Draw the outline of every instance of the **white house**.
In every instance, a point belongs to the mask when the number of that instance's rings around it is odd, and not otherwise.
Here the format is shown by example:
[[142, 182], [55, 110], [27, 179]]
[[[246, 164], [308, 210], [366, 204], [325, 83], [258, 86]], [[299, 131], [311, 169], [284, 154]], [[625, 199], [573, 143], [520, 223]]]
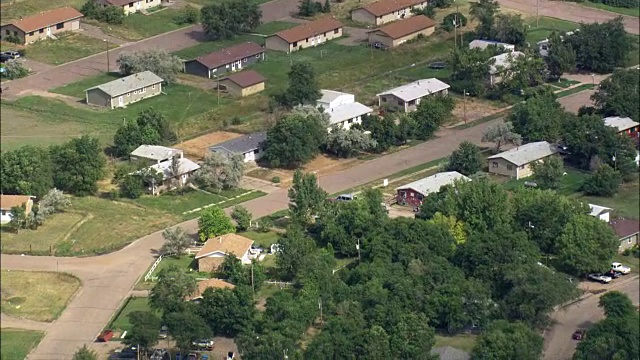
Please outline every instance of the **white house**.
[[410, 112], [416, 110], [422, 98], [427, 96], [440, 95], [448, 95], [449, 85], [435, 78], [421, 79], [386, 91], [377, 95], [380, 107], [385, 107], [395, 111]]
[[[175, 185], [173, 179], [179, 178], [178, 186], [184, 186], [192, 175], [196, 171], [201, 167], [198, 164], [189, 159], [183, 157], [183, 150], [154, 145], [141, 145], [130, 154], [130, 159], [147, 164], [152, 164], [148, 167], [158, 173], [162, 174], [162, 180], [160, 184], [152, 183], [147, 190], [153, 195], [157, 195], [162, 191], [170, 188]], [[178, 175], [174, 174], [172, 167], [174, 157], [178, 159]], [[136, 174], [140, 171], [138, 171], [130, 174]]]
[[327, 131], [330, 131], [332, 127], [336, 125], [345, 129], [349, 130], [353, 124], [362, 124], [362, 116], [373, 112], [373, 109], [355, 101], [355, 95], [331, 90], [321, 90], [322, 96], [316, 103], [316, 107], [322, 107], [325, 113], [329, 114], [330, 118], [330, 126]]
[[263, 156], [265, 149], [267, 134], [266, 132], [258, 132], [249, 134], [217, 144], [209, 147], [210, 151], [226, 154], [237, 154], [242, 156], [245, 163], [258, 160]]
[[610, 214], [613, 209], [606, 207], [593, 204], [588, 204], [590, 211], [589, 215], [593, 216], [599, 219], [608, 223], [609, 223], [610, 219]]
[[517, 51], [512, 51], [489, 58], [494, 60], [494, 62], [490, 67], [488, 78], [488, 83], [492, 86], [502, 82], [503, 78], [508, 76], [508, 71], [515, 59], [519, 57], [524, 56], [524, 53]]
[[507, 51], [515, 51], [515, 45], [496, 41], [486, 40], [479, 40], [478, 39], [471, 41], [469, 44], [469, 49], [471, 49], [478, 48], [483, 50], [490, 46], [493, 46], [500, 47]]
[[156, 145], [141, 145], [130, 153], [130, 159], [133, 160], [144, 161], [150, 163], [154, 163], [158, 164], [162, 162], [171, 160], [176, 155], [182, 157], [182, 150]]
[[321, 106], [324, 110], [331, 109], [338, 106], [355, 102], [355, 96], [352, 94], [337, 91], [321, 89], [322, 96], [317, 102], [317, 106], [319, 107]]
[[0, 224], [5, 224], [10, 222], [12, 218], [11, 213], [11, 209], [14, 207], [18, 207], [25, 206], [25, 214], [29, 214], [31, 212], [33, 205], [33, 197], [26, 195], [8, 195], [2, 194], [0, 197]]
[[198, 270], [201, 272], [208, 272], [215, 271], [222, 263], [226, 254], [232, 254], [241, 260], [242, 264], [250, 264], [255, 255], [251, 254], [251, 247], [255, 241], [234, 233], [230, 233], [209, 239], [194, 258], [198, 261]]

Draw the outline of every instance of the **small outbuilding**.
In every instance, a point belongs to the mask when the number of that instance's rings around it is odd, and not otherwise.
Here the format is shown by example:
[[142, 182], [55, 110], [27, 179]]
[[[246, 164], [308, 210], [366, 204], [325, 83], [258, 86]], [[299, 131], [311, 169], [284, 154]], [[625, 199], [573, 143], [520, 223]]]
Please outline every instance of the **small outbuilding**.
[[415, 39], [419, 36], [430, 36], [435, 30], [436, 23], [431, 19], [423, 15], [418, 15], [394, 22], [378, 29], [368, 32], [368, 41], [370, 45], [380, 48], [394, 48], [408, 41]]
[[219, 80], [220, 90], [226, 91], [233, 96], [242, 97], [248, 96], [265, 90], [265, 86], [266, 78], [254, 70], [246, 70], [241, 72], [232, 74]]
[[410, 183], [399, 187], [395, 189], [397, 194], [396, 197], [397, 203], [403, 205], [420, 206], [424, 200], [429, 194], [437, 192], [445, 185], [452, 185], [456, 181], [462, 180], [465, 181], [471, 181], [471, 179], [455, 171], [444, 172], [433, 175]]
[[108, 107], [112, 109], [119, 107], [123, 107], [141, 100], [155, 96], [160, 95], [162, 91], [162, 83], [164, 80], [150, 71], [144, 71], [115, 80], [86, 90], [86, 103], [92, 105]]

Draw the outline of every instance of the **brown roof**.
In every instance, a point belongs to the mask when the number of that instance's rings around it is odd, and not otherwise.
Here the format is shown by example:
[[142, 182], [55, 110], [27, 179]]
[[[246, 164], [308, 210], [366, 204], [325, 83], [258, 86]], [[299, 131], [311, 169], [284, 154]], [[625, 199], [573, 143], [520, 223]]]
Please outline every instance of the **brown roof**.
[[222, 289], [232, 289], [236, 286], [220, 279], [213, 279], [209, 279], [200, 281], [197, 284], [197, 288], [195, 293], [189, 296], [185, 299], [189, 301], [196, 299], [201, 298], [203, 293], [207, 288]]
[[245, 237], [232, 233], [209, 239], [196, 255], [195, 260], [206, 256], [214, 252], [221, 252], [225, 254], [232, 253], [238, 257], [243, 256], [250, 248], [254, 241]]
[[241, 87], [244, 88], [263, 82], [267, 79], [257, 72], [253, 70], [244, 71], [232, 74], [222, 80], [229, 80]]
[[628, 219], [613, 219], [609, 224], [613, 229], [617, 236], [622, 239], [640, 232], [640, 223], [638, 220]]
[[4, 195], [0, 195], [0, 209], [9, 210], [16, 206], [21, 206], [27, 202], [32, 197], [25, 195], [6, 195], [2, 194]]
[[199, 62], [210, 69], [212, 69], [252, 56], [263, 53], [264, 49], [259, 45], [253, 42], [248, 42], [225, 48], [220, 50], [195, 59], [194, 60]]
[[397, 39], [435, 26], [436, 24], [433, 20], [423, 15], [418, 15], [394, 22], [389, 25], [382, 27], [370, 32], [381, 32], [393, 39]]
[[99, 2], [104, 3], [115, 6], [123, 6], [128, 4], [132, 2], [134, 2], [134, 0], [99, 0]]
[[83, 17], [84, 15], [74, 8], [68, 7], [64, 7], [62, 8], [58, 8], [47, 12], [43, 12], [37, 15], [26, 17], [11, 23], [19, 29], [26, 33], [38, 30], [49, 26]]
[[309, 38], [318, 34], [328, 32], [343, 27], [343, 24], [339, 21], [330, 17], [325, 18], [313, 21], [285, 30], [279, 32], [271, 36], [277, 36], [290, 43], [291, 43]]
[[425, 0], [381, 0], [356, 9], [354, 10], [363, 9], [367, 11], [376, 16], [382, 16], [405, 8], [414, 6], [425, 2]]

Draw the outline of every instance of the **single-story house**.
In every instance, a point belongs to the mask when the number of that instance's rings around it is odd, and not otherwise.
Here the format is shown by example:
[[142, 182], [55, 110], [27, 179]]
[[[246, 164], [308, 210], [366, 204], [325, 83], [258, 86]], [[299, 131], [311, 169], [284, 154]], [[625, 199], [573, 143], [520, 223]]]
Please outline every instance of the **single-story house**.
[[321, 107], [325, 110], [333, 108], [341, 105], [355, 102], [355, 96], [352, 94], [331, 90], [322, 89], [321, 92], [322, 95], [320, 99], [316, 101], [317, 107]]
[[448, 95], [449, 85], [435, 78], [421, 79], [386, 91], [377, 95], [380, 107], [387, 107], [393, 110], [400, 110], [404, 112], [414, 111], [420, 103], [421, 99], [426, 96], [437, 95]]
[[441, 187], [454, 184], [455, 181], [459, 180], [470, 181], [471, 179], [455, 171], [448, 172], [442, 172], [410, 183], [396, 188], [396, 194], [397, 203], [403, 205], [420, 206], [425, 198], [430, 194], [440, 191]]
[[4, 224], [10, 222], [12, 218], [11, 213], [11, 209], [16, 206], [19, 207], [24, 206], [25, 210], [25, 214], [29, 214], [32, 210], [33, 204], [33, 197], [26, 195], [10, 195], [0, 194], [0, 224]]
[[261, 46], [253, 42], [247, 42], [230, 47], [225, 48], [185, 62], [183, 70], [187, 73], [204, 77], [211, 78], [229, 72], [239, 71], [248, 66], [260, 61], [264, 60], [265, 49]]
[[173, 185], [173, 180], [177, 178], [179, 179], [179, 186], [185, 186], [188, 180], [200, 167], [198, 164], [187, 158], [182, 157], [182, 152], [179, 161], [178, 170], [178, 174], [173, 174], [172, 165], [173, 160], [160, 162], [149, 167], [157, 172], [162, 174], [162, 184], [152, 184], [148, 189], [153, 196], [165, 190], [170, 189]]
[[351, 15], [351, 19], [356, 22], [364, 23], [374, 25], [380, 25], [401, 19], [407, 18], [413, 16], [412, 9], [420, 9], [424, 8], [428, 5], [428, 1], [422, 0], [380, 0], [352, 10]]
[[488, 168], [490, 173], [503, 175], [518, 179], [525, 178], [533, 174], [531, 163], [543, 161], [544, 159], [557, 153], [557, 147], [544, 140], [539, 142], [534, 142], [522, 145], [498, 154], [488, 157]]
[[[550, 49], [550, 40], [548, 39], [544, 39], [542, 40], [537, 42], [538, 51], [542, 57], [547, 57]], [[563, 41], [565, 37], [571, 36], [576, 32], [579, 32], [579, 28], [574, 31], [570, 31], [565, 33], [566, 34], [560, 36]]]
[[613, 219], [609, 224], [612, 228], [620, 241], [619, 252], [629, 249], [639, 244], [640, 232], [640, 223], [638, 220], [628, 219]]
[[640, 136], [640, 123], [637, 122], [628, 117], [610, 117], [604, 118], [604, 122], [606, 126], [612, 127], [616, 129], [619, 134], [625, 134], [634, 139], [638, 139]]
[[358, 102], [344, 104], [325, 110], [325, 113], [329, 114], [330, 118], [329, 120], [330, 124], [328, 131], [330, 131], [332, 126], [337, 126], [343, 128], [348, 131], [353, 124], [362, 124], [362, 116], [372, 113], [374, 110]]
[[469, 353], [459, 349], [449, 346], [433, 348], [430, 353], [433, 355], [438, 355], [438, 359], [443, 360], [468, 360], [471, 358]]
[[119, 107], [124, 107], [129, 104], [151, 97], [161, 94], [162, 90], [162, 83], [164, 80], [150, 71], [144, 71], [115, 80], [86, 90], [86, 104], [108, 107], [112, 109]]
[[124, 14], [126, 15], [162, 5], [161, 4], [161, 0], [95, 0], [97, 4], [104, 6], [102, 7], [111, 6], [115, 6], [123, 9]]
[[217, 144], [210, 147], [210, 151], [228, 154], [238, 154], [243, 156], [245, 162], [255, 161], [263, 156], [265, 149], [267, 134], [266, 132], [259, 132], [246, 135]]
[[250, 264], [252, 259], [252, 254], [250, 253], [251, 247], [254, 241], [234, 233], [230, 233], [212, 238], [207, 241], [195, 257], [198, 262], [198, 270], [201, 272], [209, 272], [217, 270], [224, 260], [224, 257], [228, 254], [233, 254], [244, 264]]
[[219, 80], [219, 90], [224, 90], [233, 95], [233, 96], [242, 97], [248, 96], [265, 90], [265, 84], [266, 78], [254, 70], [247, 70], [240, 72], [231, 74], [228, 76]]
[[146, 163], [150, 165], [153, 164], [158, 164], [162, 162], [169, 161], [175, 156], [183, 156], [183, 150], [157, 145], [141, 145], [129, 154], [132, 161], [137, 161]]
[[266, 38], [265, 45], [266, 49], [288, 52], [296, 51], [304, 48], [316, 46], [333, 39], [343, 36], [343, 24], [339, 21], [330, 17], [320, 19], [308, 22], [292, 28], [281, 31]]
[[597, 218], [608, 223], [609, 223], [610, 219], [610, 214], [613, 209], [606, 207], [593, 204], [588, 204], [590, 211], [589, 215]]
[[423, 15], [419, 15], [403, 19], [372, 31], [368, 32], [368, 43], [372, 46], [384, 48], [393, 48], [398, 46], [421, 35], [426, 37], [434, 33], [436, 22]]
[[488, 73], [487, 83], [492, 86], [502, 82], [503, 78], [509, 77], [508, 72], [514, 60], [519, 57], [524, 55], [524, 53], [517, 51], [511, 51], [489, 58], [494, 60], [494, 63], [490, 66], [489, 75]]
[[7, 37], [14, 37], [20, 40], [20, 44], [28, 44], [51, 37], [57, 34], [67, 31], [71, 31], [80, 29], [80, 19], [85, 16], [77, 10], [71, 7], [63, 7], [40, 13], [38, 15], [28, 16], [1, 26], [0, 27], [0, 38], [5, 42]]
[[188, 296], [187, 296], [185, 300], [190, 301], [197, 301], [202, 299], [202, 295], [206, 289], [210, 288], [217, 289], [234, 289], [235, 285], [232, 284], [220, 279], [213, 278], [211, 279], [202, 280], [197, 282], [197, 287], [196, 292]]
[[472, 41], [469, 44], [469, 49], [471, 49], [478, 48], [483, 50], [490, 46], [494, 46], [503, 48], [506, 51], [515, 51], [515, 45], [496, 41], [486, 40], [481, 40], [477, 39]]

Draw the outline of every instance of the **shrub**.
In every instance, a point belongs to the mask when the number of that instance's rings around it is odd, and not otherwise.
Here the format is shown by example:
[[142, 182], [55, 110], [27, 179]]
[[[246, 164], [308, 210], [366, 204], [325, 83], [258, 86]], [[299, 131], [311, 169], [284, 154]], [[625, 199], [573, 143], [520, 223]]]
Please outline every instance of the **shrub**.
[[273, 183], [278, 184], [282, 181], [281, 180], [280, 177], [276, 176], [274, 176], [271, 180]]
[[180, 13], [176, 16], [175, 21], [178, 24], [196, 24], [199, 20], [199, 13], [197, 9], [192, 6], [188, 5], [182, 9]]

